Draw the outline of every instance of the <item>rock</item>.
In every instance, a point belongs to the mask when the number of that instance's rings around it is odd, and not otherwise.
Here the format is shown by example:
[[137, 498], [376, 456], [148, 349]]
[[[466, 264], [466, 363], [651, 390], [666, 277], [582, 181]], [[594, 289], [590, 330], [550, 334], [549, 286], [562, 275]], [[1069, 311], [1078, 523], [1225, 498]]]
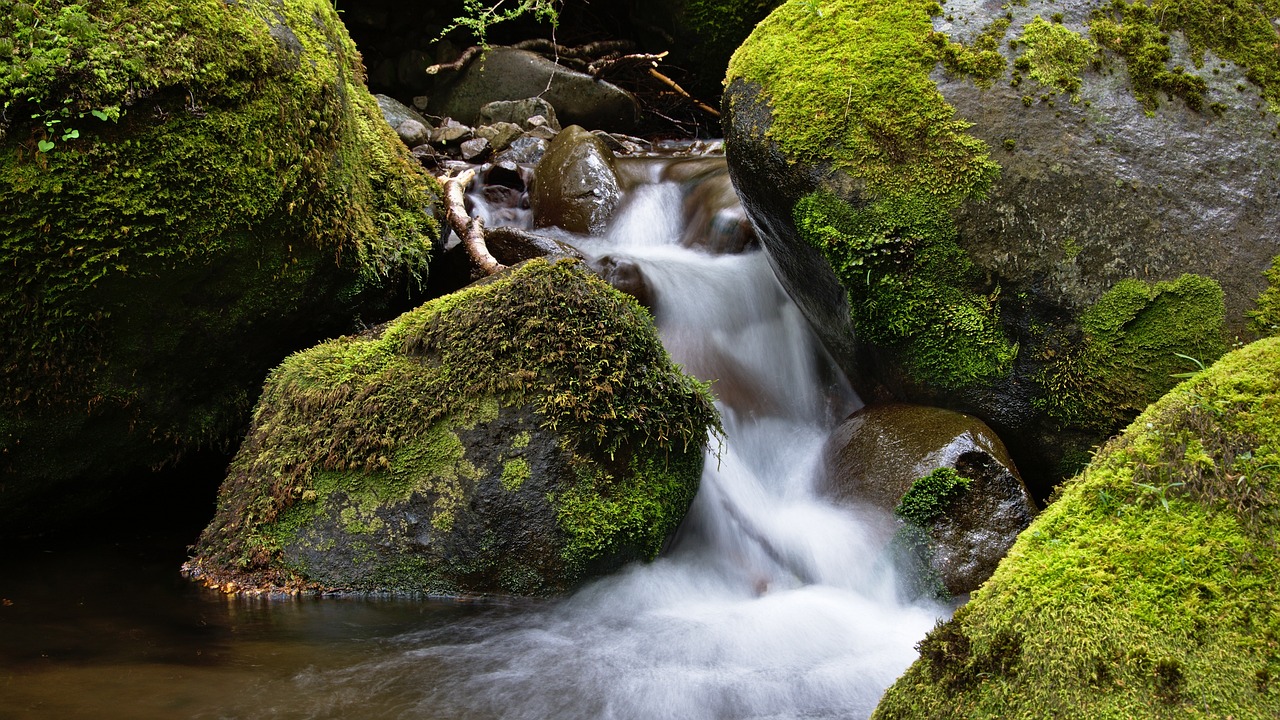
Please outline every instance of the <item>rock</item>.
[[577, 233], [597, 233], [602, 231], [621, 199], [621, 190], [613, 156], [594, 135], [578, 126], [570, 126], [562, 131], [550, 145], [536, 168], [530, 198], [536, 227], [556, 226]]
[[975, 590], [990, 576], [1017, 536], [1031, 522], [1036, 508], [999, 437], [978, 419], [963, 414], [932, 407], [893, 404], [867, 406], [835, 429], [827, 443], [825, 493], [850, 506], [867, 505], [892, 514], [915, 482], [940, 468], [948, 468], [973, 481], [967, 491], [922, 528], [929, 537], [929, 553], [925, 559], [950, 594], [959, 595]]
[[886, 693], [872, 716], [881, 720], [978, 716], [956, 708], [996, 708], [998, 716], [1016, 718], [1052, 715], [1098, 718], [1191, 713], [1206, 717], [1269, 718], [1280, 715], [1280, 697], [1274, 691], [1274, 654], [1256, 650], [1274, 641], [1280, 622], [1276, 609], [1275, 579], [1280, 573], [1276, 544], [1280, 496], [1280, 338], [1268, 338], [1235, 351], [1167, 394], [1096, 454], [1085, 471], [1064, 485], [1060, 496], [1024, 531], [990, 580], [951, 620], [936, 627], [919, 645], [920, 657]]
[[382, 94], [375, 94], [375, 98], [384, 120], [390, 128], [396, 129], [403, 123], [410, 120], [415, 121], [425, 127], [430, 128], [432, 124], [418, 112], [393, 98]]
[[554, 139], [557, 135], [557, 131], [553, 130], [548, 125], [536, 125], [527, 130], [525, 135], [532, 137], [549, 141]]
[[501, 47], [491, 47], [480, 60], [474, 61], [454, 79], [436, 90], [431, 100], [432, 112], [474, 123], [478, 121], [480, 109], [491, 102], [522, 100], [538, 95], [550, 103], [559, 122], [624, 132], [634, 128], [639, 114], [638, 103], [631, 94], [612, 84], [566, 68], [531, 52]]
[[503, 186], [518, 191], [524, 191], [532, 177], [531, 172], [513, 162], [506, 161], [493, 164], [485, 171], [484, 180], [487, 186]]
[[[680, 240], [681, 246], [699, 249], [712, 254], [736, 254], [759, 248], [758, 240], [733, 187], [723, 157], [709, 160], [711, 169], [686, 181], [683, 207], [685, 230]], [[678, 170], [667, 169], [666, 174], [679, 174]], [[693, 165], [697, 161], [672, 165]]]
[[[1280, 244], [1280, 141], [1275, 137], [1280, 88], [1237, 85], [1248, 69], [1207, 55], [1203, 69], [1195, 69], [1183, 33], [1172, 32], [1166, 83], [1205, 84], [1199, 102], [1134, 88], [1125, 59], [1104, 50], [1095, 69], [1089, 32], [1107, 33], [1105, 14], [1090, 20], [1091, 4], [1037, 0], [1007, 9], [975, 3], [946, 8], [959, 21], [933, 17], [904, 1], [832, 0], [820, 3], [821, 19], [799, 4], [783, 4], [747, 41], [732, 63], [724, 105], [730, 173], [786, 287], [862, 393], [954, 407], [977, 414], [1000, 432], [1039, 495], [1080, 463], [1090, 447], [1120, 428], [1175, 381], [1169, 376], [1195, 369], [1178, 354], [1210, 361], [1224, 351], [1223, 336], [1249, 337], [1245, 316], [1264, 286], [1262, 276]], [[1235, 53], [1229, 33], [1208, 41], [1221, 53]], [[1045, 47], [1063, 47], [1065, 66], [1054, 65]], [[1035, 21], [1058, 13], [1065, 22]]]
[[[218, 513], [202, 535], [185, 572], [211, 586], [252, 591], [278, 590], [541, 595], [561, 592], [630, 561], [652, 559], [675, 530], [696, 493], [708, 431], [719, 422], [708, 392], [672, 364], [647, 313], [573, 261], [532, 260], [444, 298], [432, 301], [373, 332], [334, 340], [290, 357], [271, 374], [251, 429], [220, 491]], [[607, 367], [586, 359], [605, 352], [614, 360]]]
[[432, 143], [439, 145], [456, 145], [463, 141], [471, 138], [473, 134], [472, 128], [450, 118], [446, 118], [440, 125], [432, 131]]
[[550, 259], [569, 258], [577, 260], [585, 260], [581, 252], [569, 245], [553, 238], [547, 238], [513, 227], [505, 226], [486, 229], [486, 244], [492, 255], [500, 262], [509, 266], [535, 258], [546, 258]]
[[411, 150], [412, 156], [416, 158], [425, 169], [432, 172], [441, 165], [442, 159], [438, 152], [431, 145], [418, 145]]
[[[225, 447], [244, 429], [264, 373], [289, 353], [352, 327], [355, 317], [380, 322], [425, 275], [437, 232], [438, 190], [380, 115], [379, 105], [363, 86], [359, 56], [331, 4], [245, 0], [207, 12], [184, 0], [172, 8], [182, 28], [157, 22], [144, 34], [116, 33], [122, 23], [136, 21], [134, 6], [102, 6], [87, 14], [69, 4], [60, 16], [80, 29], [58, 37], [78, 63], [29, 76], [26, 87], [54, 106], [73, 99], [100, 108], [129, 106], [118, 125], [88, 117], [76, 122], [80, 134], [35, 157], [21, 148], [33, 134], [27, 97], [0, 96], [11, 109], [0, 125], [0, 251], [7, 281], [0, 285], [0, 523], [5, 534], [40, 530], [105, 512], [104, 495], [125, 493], [156, 468], [199, 448]], [[120, 57], [145, 63], [145, 69], [121, 68]], [[152, 78], [141, 97], [135, 71]]]
[[[561, 129], [554, 107], [546, 100], [540, 97], [531, 97], [517, 100], [501, 100], [487, 103], [480, 108], [476, 124], [489, 125], [501, 122], [517, 124], [524, 129], [530, 129], [536, 125], [546, 124], [551, 126], [557, 132]], [[534, 123], [533, 118], [542, 118], [541, 122]]]
[[536, 164], [543, 158], [548, 146], [548, 140], [527, 135], [522, 135], [511, 142], [507, 149], [499, 153], [494, 159], [495, 163], [509, 163], [527, 165]]
[[475, 138], [461, 143], [460, 149], [463, 159], [468, 162], [477, 163], [483, 162], [492, 152], [489, 142], [483, 138]]
[[510, 122], [499, 122], [489, 125], [482, 125], [474, 130], [475, 135], [486, 139], [496, 153], [506, 149], [512, 142], [524, 132], [521, 126]]
[[416, 120], [410, 119], [404, 121], [394, 128], [396, 133], [407, 147], [412, 148], [430, 142], [432, 135], [432, 129]]
[[605, 255], [594, 261], [592, 265], [594, 271], [606, 282], [616, 289], [636, 299], [639, 303], [647, 308], [653, 309], [653, 300], [652, 293], [641, 269], [633, 260]]

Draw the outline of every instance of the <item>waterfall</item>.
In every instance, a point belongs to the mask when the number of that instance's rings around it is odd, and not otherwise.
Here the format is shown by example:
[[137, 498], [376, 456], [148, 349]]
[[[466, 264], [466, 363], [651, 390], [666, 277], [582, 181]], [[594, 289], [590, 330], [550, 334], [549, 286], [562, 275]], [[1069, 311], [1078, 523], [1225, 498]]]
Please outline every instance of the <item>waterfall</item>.
[[678, 537], [663, 557], [591, 583], [566, 599], [498, 606], [462, 621], [396, 636], [378, 656], [342, 669], [304, 673], [297, 682], [329, 689], [306, 713], [310, 717], [392, 714], [400, 717], [542, 719], [854, 718], [868, 716], [884, 689], [915, 659], [914, 645], [946, 609], [898, 602], [892, 568], [883, 558], [885, 519], [833, 506], [814, 492], [823, 444], [832, 425], [858, 404], [814, 339], [803, 318], [781, 289], [762, 251], [720, 256], [682, 247], [682, 186], [658, 180], [649, 166], [642, 179], [604, 237], [569, 238], [585, 255], [635, 262], [649, 284], [659, 331], [673, 358], [692, 374], [713, 381], [727, 433], [721, 446], [709, 448], [700, 491]]

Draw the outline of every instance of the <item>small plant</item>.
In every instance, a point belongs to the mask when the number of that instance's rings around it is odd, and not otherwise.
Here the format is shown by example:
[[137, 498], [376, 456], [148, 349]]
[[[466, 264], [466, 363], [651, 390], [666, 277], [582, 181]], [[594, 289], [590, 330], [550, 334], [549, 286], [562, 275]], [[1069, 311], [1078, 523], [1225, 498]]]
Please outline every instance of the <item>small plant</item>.
[[1154, 498], [1159, 502], [1167, 513], [1170, 508], [1169, 502], [1170, 494], [1176, 488], [1184, 486], [1185, 482], [1173, 482], [1161, 485], [1142, 483], [1134, 481], [1134, 485], [1143, 490], [1147, 496]]
[[954, 502], [964, 495], [972, 484], [972, 479], [961, 476], [955, 469], [948, 467], [940, 467], [923, 477], [916, 480], [903, 496], [895, 510], [895, 514], [907, 521], [920, 526], [925, 526], [942, 514]]
[[1180, 353], [1174, 352], [1175, 356], [1196, 364], [1197, 370], [1186, 372], [1170, 374], [1170, 377], [1183, 379], [1193, 377], [1206, 369], [1205, 363], [1197, 358]]
[[470, 31], [481, 46], [487, 46], [486, 39], [488, 29], [492, 26], [530, 14], [534, 16], [537, 21], [549, 23], [553, 28], [557, 26], [559, 18], [559, 4], [557, 0], [519, 0], [514, 7], [501, 9], [504, 0], [499, 0], [492, 5], [488, 5], [482, 0], [463, 0], [463, 14], [455, 18], [440, 34], [441, 38], [458, 28], [464, 28]]

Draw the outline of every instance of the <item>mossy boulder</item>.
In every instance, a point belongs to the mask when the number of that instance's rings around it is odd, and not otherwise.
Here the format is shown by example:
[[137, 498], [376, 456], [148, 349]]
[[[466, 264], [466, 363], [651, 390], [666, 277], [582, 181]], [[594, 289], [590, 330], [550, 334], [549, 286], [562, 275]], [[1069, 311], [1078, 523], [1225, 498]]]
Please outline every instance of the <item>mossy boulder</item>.
[[6, 107], [0, 126], [0, 393], [0, 521], [9, 531], [92, 505], [117, 477], [162, 465], [197, 447], [221, 446], [242, 431], [263, 376], [289, 352], [350, 328], [357, 316], [372, 322], [425, 278], [436, 224], [437, 184], [420, 173], [364, 88], [362, 64], [331, 3], [308, 0], [148, 2], [0, 1], [0, 99]]
[[892, 550], [915, 572], [910, 594], [962, 595], [976, 589], [989, 577], [1018, 534], [1029, 525], [1037, 509], [999, 437], [981, 421], [964, 414], [939, 408], [898, 404], [869, 405], [850, 417], [833, 431], [826, 445], [823, 491], [843, 504], [872, 507], [901, 519]]
[[1120, 436], [1106, 445], [1019, 538], [988, 583], [950, 620], [940, 624], [919, 645], [920, 657], [884, 696], [873, 718], [982, 718], [1277, 717], [1280, 713], [1280, 597], [1275, 580], [1280, 568], [1280, 338], [1268, 338], [1232, 352], [1152, 405]]
[[[1276, 2], [1239, 6], [1214, 0], [1158, 0], [1153, 6], [1029, 0], [1004, 7], [976, 2], [830, 0], [782, 5], [758, 26], [731, 61], [725, 102], [728, 160], [736, 185], [787, 287], [864, 395], [943, 405], [976, 414], [1000, 432], [1037, 493], [1078, 465], [1087, 448], [1113, 433], [1172, 385], [1172, 378], [1222, 354], [1230, 337], [1252, 338], [1249, 320], [1280, 238], [1280, 86], [1275, 49]], [[1230, 25], [1206, 32], [1206, 16]], [[1114, 404], [1101, 389], [1122, 390]]]
[[187, 573], [227, 590], [297, 589], [537, 595], [558, 592], [630, 560], [654, 558], [682, 519], [698, 487], [706, 441], [719, 422], [705, 385], [680, 373], [662, 347], [647, 311], [591, 274], [581, 262], [535, 260], [413, 310], [373, 333], [335, 340], [292, 356], [271, 373], [253, 424], [220, 492], [217, 514], [200, 539]]

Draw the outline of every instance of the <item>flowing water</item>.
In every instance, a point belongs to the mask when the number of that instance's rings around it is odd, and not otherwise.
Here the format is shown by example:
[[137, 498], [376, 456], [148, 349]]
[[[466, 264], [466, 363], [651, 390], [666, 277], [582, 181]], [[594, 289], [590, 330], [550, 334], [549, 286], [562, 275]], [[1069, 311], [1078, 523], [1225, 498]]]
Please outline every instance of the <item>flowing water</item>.
[[549, 718], [856, 718], [868, 715], [882, 692], [915, 657], [913, 646], [946, 609], [899, 602], [892, 565], [884, 560], [887, 520], [827, 503], [815, 492], [823, 443], [831, 426], [859, 403], [818, 348], [798, 310], [786, 298], [761, 251], [717, 255], [682, 247], [684, 186], [661, 180], [664, 163], [637, 160], [627, 166], [636, 186], [606, 236], [568, 238], [588, 256], [635, 263], [648, 283], [660, 332], [671, 353], [690, 373], [715, 382], [727, 436], [708, 455], [699, 493], [682, 530], [662, 558], [590, 584], [566, 599], [471, 604], [406, 599], [336, 598], [295, 600], [227, 599], [183, 583], [167, 555], [129, 546], [0, 560], [0, 644], [0, 718], [75, 717], [544, 719]]

